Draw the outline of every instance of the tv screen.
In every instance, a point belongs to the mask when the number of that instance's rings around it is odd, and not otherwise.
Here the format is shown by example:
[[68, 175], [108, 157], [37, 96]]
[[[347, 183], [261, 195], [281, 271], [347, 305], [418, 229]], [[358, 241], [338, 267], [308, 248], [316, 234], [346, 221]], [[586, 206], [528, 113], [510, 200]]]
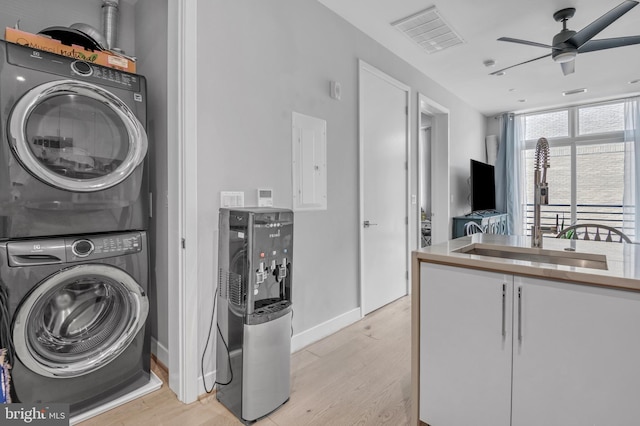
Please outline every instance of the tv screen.
[[494, 166], [471, 159], [470, 167], [471, 204], [472, 212], [491, 210], [495, 210], [496, 206], [495, 197], [495, 173]]

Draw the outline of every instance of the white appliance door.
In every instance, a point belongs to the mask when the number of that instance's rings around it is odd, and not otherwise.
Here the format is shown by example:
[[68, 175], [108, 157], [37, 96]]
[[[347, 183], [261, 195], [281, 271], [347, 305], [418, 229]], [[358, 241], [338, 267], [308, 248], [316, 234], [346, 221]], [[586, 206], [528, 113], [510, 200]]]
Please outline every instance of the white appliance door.
[[59, 378], [80, 376], [96, 370], [108, 364], [124, 351], [145, 323], [149, 308], [148, 298], [138, 283], [127, 273], [116, 267], [100, 264], [83, 264], [61, 270], [41, 282], [22, 302], [15, 315], [12, 331], [16, 354], [27, 368], [42, 376]]
[[147, 136], [143, 126], [128, 106], [112, 93], [90, 83], [71, 80], [59, 80], [37, 86], [26, 93], [15, 104], [8, 120], [8, 137], [13, 152], [17, 159], [28, 172], [41, 181], [56, 188], [74, 192], [95, 192], [115, 186], [127, 178], [143, 160], [147, 151]]

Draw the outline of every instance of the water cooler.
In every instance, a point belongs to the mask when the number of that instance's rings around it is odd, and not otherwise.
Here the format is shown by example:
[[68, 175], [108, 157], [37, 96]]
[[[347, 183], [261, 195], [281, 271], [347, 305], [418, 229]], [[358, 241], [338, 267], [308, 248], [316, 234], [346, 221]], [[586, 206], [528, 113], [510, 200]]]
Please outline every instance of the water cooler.
[[290, 393], [290, 359], [292, 326], [291, 275], [293, 260], [293, 211], [270, 208], [242, 208], [238, 209], [221, 209], [219, 219], [219, 276], [217, 353], [217, 399], [246, 424], [270, 413], [288, 400]]

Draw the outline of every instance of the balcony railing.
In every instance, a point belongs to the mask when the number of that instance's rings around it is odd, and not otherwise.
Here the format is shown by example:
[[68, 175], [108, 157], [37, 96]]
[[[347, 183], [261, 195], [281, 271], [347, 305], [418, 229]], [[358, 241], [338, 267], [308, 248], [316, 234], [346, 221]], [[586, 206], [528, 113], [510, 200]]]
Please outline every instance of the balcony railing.
[[[634, 215], [633, 207], [625, 207], [621, 205], [589, 204], [577, 204], [576, 223], [571, 223], [571, 206], [567, 204], [549, 204], [541, 207], [541, 226], [554, 226], [556, 223], [556, 215], [561, 230], [564, 220], [564, 228], [568, 227], [574, 224], [589, 223], [596, 223], [614, 227], [629, 236], [632, 240], [636, 241], [634, 229], [630, 227], [625, 227], [625, 213], [630, 216]], [[526, 235], [530, 236], [534, 218], [534, 208], [533, 204], [527, 204], [527, 212], [526, 216], [527, 222], [526, 231]], [[631, 222], [632, 218], [627, 216], [626, 221]], [[544, 236], [555, 237], [552, 234]]]

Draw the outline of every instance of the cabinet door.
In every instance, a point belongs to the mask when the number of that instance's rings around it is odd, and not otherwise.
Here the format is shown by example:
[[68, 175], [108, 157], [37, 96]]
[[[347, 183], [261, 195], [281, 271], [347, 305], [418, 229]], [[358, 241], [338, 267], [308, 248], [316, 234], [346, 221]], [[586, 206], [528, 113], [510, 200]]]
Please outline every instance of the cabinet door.
[[512, 298], [513, 278], [502, 274], [423, 263], [421, 267], [420, 313], [420, 419], [432, 426], [459, 426], [477, 425], [506, 426], [510, 423], [511, 362], [512, 354]]
[[536, 425], [560, 425], [564, 426], [603, 425], [631, 426], [640, 424], [640, 332], [640, 294], [615, 290], [527, 278], [515, 277], [514, 298], [513, 411], [513, 426]]

